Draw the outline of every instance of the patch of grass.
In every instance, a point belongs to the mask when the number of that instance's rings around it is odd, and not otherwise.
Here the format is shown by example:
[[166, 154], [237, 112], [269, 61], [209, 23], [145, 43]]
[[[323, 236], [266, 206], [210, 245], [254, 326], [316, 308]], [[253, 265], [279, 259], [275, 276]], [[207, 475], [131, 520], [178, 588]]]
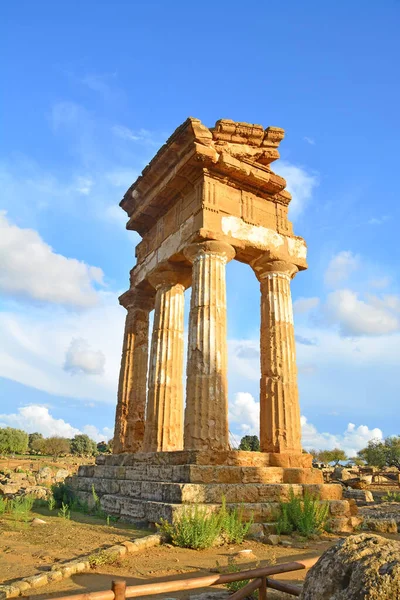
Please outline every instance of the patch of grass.
[[103, 550], [98, 552], [94, 553], [88, 557], [89, 564], [92, 569], [117, 562], [120, 557], [118, 553], [110, 553]]
[[329, 507], [328, 503], [320, 501], [318, 497], [314, 496], [306, 491], [303, 498], [295, 495], [291, 487], [289, 502], [280, 502], [280, 513], [277, 524], [277, 530], [278, 534], [290, 534], [296, 531], [307, 538], [315, 534], [321, 533], [324, 529], [328, 520], [329, 511]]
[[382, 497], [382, 500], [386, 502], [400, 502], [400, 492], [390, 491], [386, 494], [386, 495]]
[[4, 514], [7, 510], [7, 504], [8, 504], [6, 499], [2, 497], [0, 497], [0, 515]]
[[229, 511], [226, 507], [226, 502], [223, 496], [221, 508], [215, 512], [210, 512], [196, 504], [192, 506], [186, 506], [180, 514], [175, 517], [172, 524], [163, 518], [157, 526], [161, 532], [177, 546], [195, 549], [202, 549], [209, 548], [216, 544], [219, 538], [222, 542], [231, 543], [241, 543], [248, 532], [253, 521], [245, 522], [243, 516], [243, 509], [242, 507]]

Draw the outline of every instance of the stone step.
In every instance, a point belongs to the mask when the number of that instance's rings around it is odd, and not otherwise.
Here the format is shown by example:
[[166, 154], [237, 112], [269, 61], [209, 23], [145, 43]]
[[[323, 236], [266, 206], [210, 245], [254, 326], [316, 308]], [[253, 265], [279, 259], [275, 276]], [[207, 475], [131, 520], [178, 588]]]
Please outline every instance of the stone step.
[[140, 481], [78, 477], [74, 477], [70, 483], [74, 490], [91, 493], [93, 486], [98, 496], [109, 494], [113, 495], [120, 494], [121, 496], [144, 500], [172, 503], [221, 503], [223, 496], [227, 502], [274, 502], [280, 500], [285, 501], [289, 499], [291, 491], [298, 495], [303, 495], [305, 489], [323, 499], [342, 499], [342, 487], [337, 484], [314, 484], [262, 483], [206, 483], [175, 483], [155, 481]]
[[[125, 521], [132, 522], [141, 522], [160, 523], [163, 518], [172, 522], [174, 517], [187, 510], [195, 509], [193, 505], [137, 499], [121, 495], [107, 494], [101, 497], [101, 506], [105, 513], [119, 517]], [[241, 511], [244, 521], [252, 520], [256, 523], [271, 523], [271, 533], [273, 529], [273, 524], [277, 521], [280, 510], [280, 502], [249, 502], [237, 503], [229, 502], [226, 507], [230, 510], [237, 509]], [[330, 508], [330, 516], [332, 528], [336, 531], [352, 531], [346, 528], [350, 523], [349, 519], [359, 519], [354, 515], [349, 500], [327, 500]], [[208, 504], [200, 503], [196, 505], [197, 509], [204, 510], [208, 513], [220, 509], [220, 503]], [[77, 495], [83, 501], [90, 503], [92, 499], [88, 492], [78, 491]]]
[[245, 484], [252, 483], [307, 483], [314, 484], [323, 483], [322, 471], [315, 469], [271, 467], [244, 466], [174, 465], [176, 466], [138, 464], [133, 466], [126, 466], [92, 465], [79, 467], [78, 474], [79, 478], [111, 479], [109, 480], [166, 481], [180, 483], [241, 483]]
[[183, 451], [147, 453], [100, 455], [96, 456], [96, 464], [99, 466], [118, 466], [122, 467], [148, 464], [160, 466], [186, 465], [243, 466], [297, 468], [310, 468], [312, 465], [312, 456], [306, 453], [298, 454], [293, 454], [240, 451], [233, 450], [219, 451], [190, 451], [181, 450]]

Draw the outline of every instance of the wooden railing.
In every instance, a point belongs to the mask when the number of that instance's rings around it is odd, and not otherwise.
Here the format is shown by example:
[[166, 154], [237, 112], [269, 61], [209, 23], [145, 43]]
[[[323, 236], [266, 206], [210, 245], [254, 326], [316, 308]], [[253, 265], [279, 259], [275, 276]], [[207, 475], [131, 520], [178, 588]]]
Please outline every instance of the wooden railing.
[[126, 587], [126, 580], [113, 580], [111, 590], [107, 590], [52, 598], [52, 600], [124, 600], [128, 598], [139, 598], [147, 596], [182, 591], [186, 591], [239, 581], [250, 580], [245, 586], [230, 596], [228, 600], [242, 600], [256, 590], [259, 589], [259, 600], [266, 600], [268, 588], [288, 593], [294, 596], [300, 596], [301, 588], [292, 584], [269, 578], [273, 575], [307, 569], [313, 566], [319, 558], [317, 557], [299, 561], [280, 564], [272, 566], [230, 573], [215, 574], [199, 577], [180, 579], [130, 586]]

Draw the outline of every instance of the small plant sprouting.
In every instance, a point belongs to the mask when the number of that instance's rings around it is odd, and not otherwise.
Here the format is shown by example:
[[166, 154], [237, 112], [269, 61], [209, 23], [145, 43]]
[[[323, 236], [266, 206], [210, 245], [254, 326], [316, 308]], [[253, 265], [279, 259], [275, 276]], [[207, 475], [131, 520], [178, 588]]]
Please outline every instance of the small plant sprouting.
[[6, 499], [2, 497], [0, 497], [0, 515], [4, 514], [7, 510], [7, 505], [8, 503]]
[[48, 500], [48, 509], [51, 511], [55, 510], [56, 502], [53, 496], [49, 496], [51, 497]]
[[67, 504], [62, 503], [62, 505], [58, 513], [58, 516], [62, 518], [67, 520], [70, 519], [70, 512], [69, 508]]

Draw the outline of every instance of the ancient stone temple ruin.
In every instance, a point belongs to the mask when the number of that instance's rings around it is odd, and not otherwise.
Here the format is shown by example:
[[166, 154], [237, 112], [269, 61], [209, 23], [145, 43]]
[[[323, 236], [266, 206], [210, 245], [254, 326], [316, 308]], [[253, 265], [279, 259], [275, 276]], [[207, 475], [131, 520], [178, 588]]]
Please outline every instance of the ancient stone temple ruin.
[[[279, 156], [278, 147], [284, 136], [284, 130], [221, 119], [210, 130], [197, 119], [189, 118], [176, 130], [125, 194], [120, 205], [129, 217], [127, 228], [138, 232], [143, 239], [136, 247], [137, 262], [130, 274], [130, 287], [119, 299], [127, 311], [119, 383], [113, 455], [99, 456], [95, 466], [82, 466], [73, 484], [79, 495], [88, 501], [93, 483], [105, 512], [136, 521], [158, 522], [161, 517], [170, 519], [184, 504], [197, 502], [212, 506], [221, 503], [223, 494], [229, 506], [243, 502], [246, 510], [267, 527], [273, 528], [279, 499], [287, 498], [290, 488], [301, 496], [306, 488], [331, 502], [333, 530], [351, 529], [350, 507], [338, 485], [324, 485], [321, 472], [312, 468], [312, 456], [302, 452], [293, 320], [290, 282], [297, 273], [307, 268], [305, 240], [294, 235], [287, 211], [291, 198], [284, 179], [269, 168]], [[229, 446], [228, 419], [226, 288], [225, 276], [226, 264], [233, 259], [249, 265], [260, 283], [261, 324], [260, 331], [261, 374], [260, 387], [260, 453], [231, 450]], [[185, 391], [184, 386], [184, 291], [191, 287]], [[149, 348], [149, 312], [155, 310]]]

